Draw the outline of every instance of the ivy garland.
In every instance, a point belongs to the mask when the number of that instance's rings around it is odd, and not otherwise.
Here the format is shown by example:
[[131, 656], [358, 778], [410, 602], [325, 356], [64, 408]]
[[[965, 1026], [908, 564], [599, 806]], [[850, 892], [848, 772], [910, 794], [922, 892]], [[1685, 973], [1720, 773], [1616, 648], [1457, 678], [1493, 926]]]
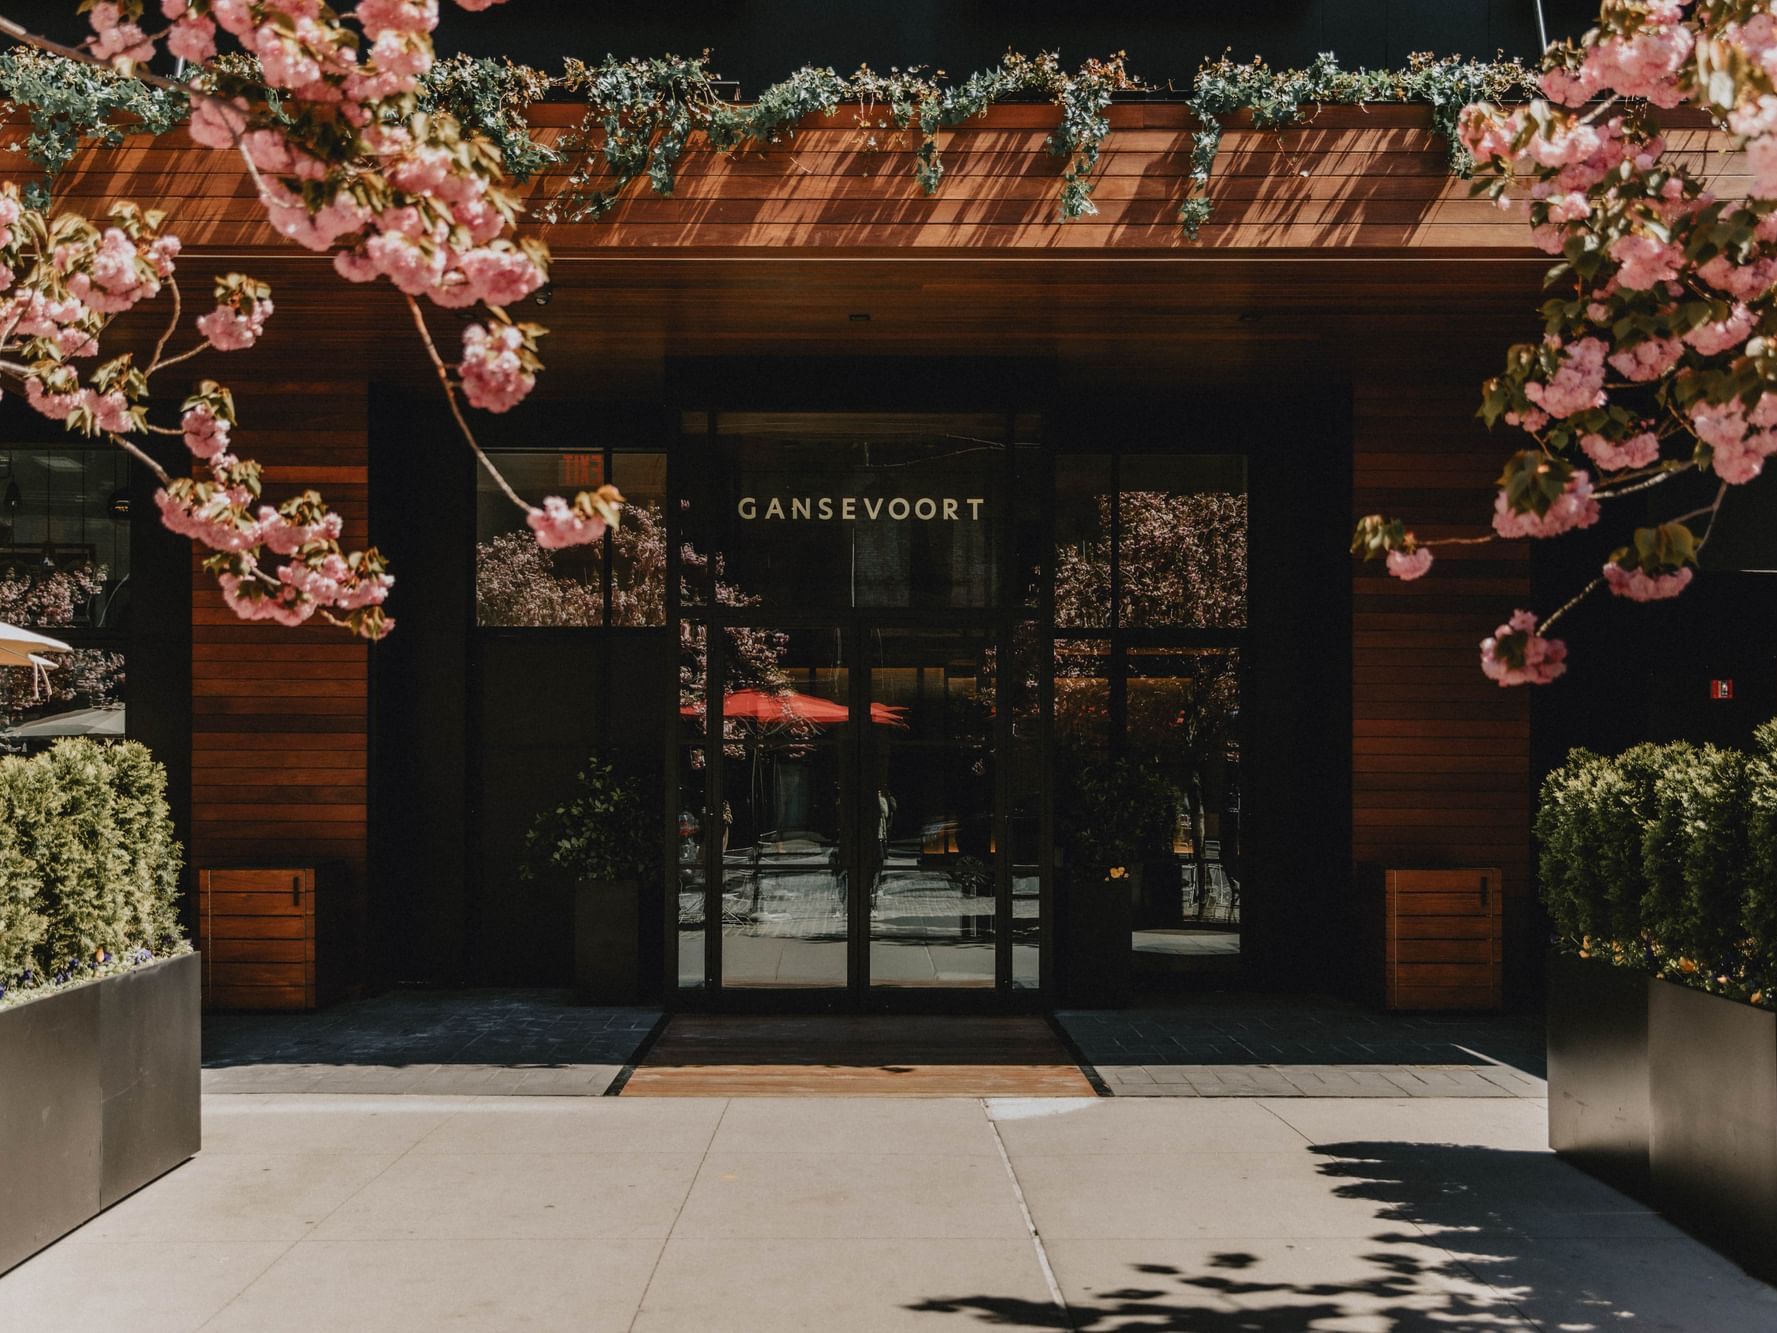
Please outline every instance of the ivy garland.
[[[936, 191], [943, 174], [937, 136], [1003, 101], [1042, 95], [1059, 106], [1062, 122], [1045, 142], [1049, 152], [1065, 160], [1058, 213], [1066, 220], [1093, 213], [1091, 175], [1110, 127], [1104, 113], [1115, 92], [1147, 87], [1127, 72], [1124, 53], [1087, 62], [1072, 74], [1062, 69], [1057, 55], [1008, 53], [997, 66], [950, 85], [942, 72], [916, 68], [879, 74], [866, 66], [846, 77], [829, 67], [806, 66], [766, 88], [750, 105], [738, 105], [719, 97], [707, 50], [696, 58], [608, 59], [594, 67], [569, 59], [559, 86], [588, 104], [579, 129], [563, 143], [563, 152], [577, 160], [560, 194], [542, 212], [547, 221], [577, 221], [607, 213], [630, 183], [645, 176], [658, 194], [671, 195], [676, 165], [692, 133], [702, 130], [716, 152], [760, 151], [794, 137], [798, 123], [811, 115], [830, 115], [843, 103], [858, 103], [862, 124], [881, 105], [895, 132], [918, 131], [913, 176], [927, 195]], [[600, 187], [600, 161], [614, 179]]]
[[1474, 164], [1456, 135], [1456, 121], [1464, 105], [1481, 100], [1497, 102], [1540, 96], [1536, 73], [1516, 59], [1499, 56], [1490, 62], [1412, 53], [1404, 70], [1341, 69], [1334, 54], [1322, 52], [1308, 69], [1274, 71], [1260, 59], [1241, 65], [1224, 56], [1198, 70], [1188, 104], [1200, 125], [1193, 137], [1190, 192], [1178, 211], [1185, 233], [1194, 240], [1213, 209], [1206, 191], [1227, 119], [1242, 110], [1249, 111], [1255, 129], [1278, 130], [1304, 122], [1322, 104], [1411, 103], [1429, 105], [1433, 131], [1444, 140], [1450, 172], [1466, 177]]
[[108, 69], [87, 65], [18, 45], [0, 53], [0, 90], [9, 106], [27, 111], [32, 131], [22, 145], [28, 157], [43, 169], [44, 180], [26, 185], [23, 198], [28, 208], [46, 208], [54, 182], [88, 138], [107, 147], [120, 146], [127, 132], [162, 134], [185, 119], [188, 109], [184, 94], [156, 88]]
[[[701, 131], [716, 152], [763, 151], [792, 139], [803, 119], [855, 103], [860, 128], [918, 134], [912, 175], [925, 194], [935, 194], [945, 173], [937, 137], [1002, 102], [1043, 98], [1057, 106], [1061, 119], [1044, 146], [1064, 162], [1057, 215], [1064, 221], [1094, 214], [1093, 174], [1110, 127], [1106, 110], [1117, 93], [1151, 90], [1128, 71], [1123, 51], [1066, 72], [1055, 53], [1008, 54], [995, 66], [955, 83], [924, 67], [838, 74], [830, 67], [803, 66], [744, 106], [723, 97], [707, 51], [699, 55], [604, 61], [592, 66], [569, 58], [559, 79], [506, 59], [457, 56], [437, 63], [420, 83], [419, 109], [447, 113], [491, 142], [513, 178], [523, 181], [552, 168], [567, 168], [560, 187], [538, 213], [545, 222], [571, 222], [604, 216], [638, 178], [662, 196], [673, 193], [677, 166], [692, 135]], [[1181, 226], [1192, 240], [1211, 213], [1208, 186], [1227, 120], [1245, 110], [1257, 129], [1279, 130], [1308, 121], [1320, 104], [1411, 103], [1429, 106], [1433, 130], [1444, 140], [1452, 173], [1465, 176], [1472, 165], [1454, 132], [1460, 108], [1476, 100], [1507, 101], [1538, 96], [1536, 74], [1516, 59], [1482, 61], [1415, 53], [1404, 70], [1341, 69], [1332, 53], [1322, 53], [1307, 69], [1273, 70], [1260, 59], [1241, 65], [1224, 56], [1197, 71], [1187, 103], [1200, 125], [1192, 137], [1190, 191], [1178, 209]], [[127, 132], [163, 133], [185, 117], [186, 98], [104, 70], [18, 46], [0, 54], [0, 94], [30, 115], [32, 132], [23, 147], [45, 171], [45, 182], [27, 187], [38, 205], [86, 138], [115, 147]], [[527, 120], [528, 107], [557, 93], [585, 102], [580, 124], [553, 147], [536, 142]]]

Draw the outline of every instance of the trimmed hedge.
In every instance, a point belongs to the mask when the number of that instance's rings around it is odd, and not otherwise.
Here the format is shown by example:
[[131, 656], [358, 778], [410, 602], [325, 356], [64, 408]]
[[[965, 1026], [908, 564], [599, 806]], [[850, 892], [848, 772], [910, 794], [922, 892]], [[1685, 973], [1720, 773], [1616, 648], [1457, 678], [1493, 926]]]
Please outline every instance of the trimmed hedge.
[[137, 962], [184, 949], [176, 907], [182, 848], [175, 839], [165, 795], [166, 773], [142, 745], [132, 742], [110, 744], [68, 737], [37, 756], [0, 758], [0, 993], [82, 979], [107, 966]]
[[1585, 956], [1599, 956], [1711, 991], [1770, 1005], [1777, 976], [1777, 721], [1759, 727], [1753, 753], [1683, 742], [1638, 745], [1616, 757], [1576, 750], [1544, 782], [1535, 828], [1543, 899], [1559, 946]]

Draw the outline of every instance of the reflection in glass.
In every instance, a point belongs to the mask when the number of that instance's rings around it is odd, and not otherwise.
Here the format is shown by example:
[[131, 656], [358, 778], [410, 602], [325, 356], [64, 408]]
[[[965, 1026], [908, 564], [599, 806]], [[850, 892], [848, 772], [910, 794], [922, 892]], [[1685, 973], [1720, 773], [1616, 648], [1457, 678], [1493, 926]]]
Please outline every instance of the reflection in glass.
[[1033, 624], [1019, 624], [1014, 631], [1011, 659], [1005, 682], [1007, 706], [1011, 719], [1010, 802], [1007, 827], [1011, 854], [1012, 906], [1012, 983], [1015, 988], [1034, 989], [1040, 985], [1041, 826], [1043, 761], [1043, 734], [1040, 691], [1042, 638]]
[[771, 680], [753, 684], [742, 672], [731, 671], [723, 702], [723, 785], [721, 883], [722, 979], [725, 986], [842, 986], [846, 983], [849, 873], [857, 832], [852, 785], [855, 740], [847, 724], [850, 681], [837, 630], [790, 632], [745, 631], [774, 644]]
[[1112, 603], [1111, 570], [1111, 496], [1113, 492], [1113, 457], [1109, 455], [1062, 455], [1055, 459], [1055, 623], [1058, 628], [1103, 628], [1109, 626]]
[[[499, 627], [584, 627], [604, 624], [603, 542], [551, 551], [539, 547], [520, 512], [485, 473], [478, 473], [476, 504], [476, 624]], [[571, 452], [520, 452], [501, 454], [499, 467], [521, 496], [561, 495], [594, 488], [606, 481], [602, 450]]]
[[706, 864], [705, 855], [705, 758], [701, 748], [681, 746], [678, 755], [678, 784], [677, 849], [674, 871], [678, 907], [676, 940], [677, 984], [683, 988], [699, 988], [705, 981]]
[[1122, 627], [1239, 628], [1246, 623], [1247, 506], [1244, 459], [1237, 456], [1124, 456], [1120, 459], [1118, 545]]
[[1137, 916], [1137, 951], [1168, 953], [1237, 953], [1241, 910], [1242, 858], [1239, 771], [1239, 658], [1236, 649], [1142, 648], [1129, 649], [1127, 695], [1129, 753], [1157, 765], [1180, 795], [1180, 815], [1172, 846], [1180, 867], [1179, 891], [1164, 902], [1149, 894]]
[[56, 448], [11, 449], [0, 455], [0, 621], [43, 632], [74, 645], [75, 652], [46, 655], [40, 668], [0, 670], [0, 751], [32, 750], [62, 735], [123, 736], [125, 661], [120, 649], [129, 614], [129, 469], [126, 457], [112, 449]]
[[611, 535], [611, 624], [621, 626], [657, 626], [666, 624], [665, 591], [667, 540], [664, 518], [666, 499], [666, 459], [664, 454], [619, 452], [612, 455], [613, 481], [625, 498], [619, 525]]
[[1057, 744], [1079, 752], [1102, 755], [1109, 753], [1111, 736], [1110, 691], [1110, 647], [1104, 640], [1057, 639], [1054, 644], [1054, 727]]
[[993, 655], [988, 636], [971, 631], [884, 630], [871, 633], [870, 712], [872, 756], [864, 814], [876, 816], [864, 849], [870, 898], [870, 979], [875, 986], [993, 986], [995, 978], [996, 848], [994, 842]]

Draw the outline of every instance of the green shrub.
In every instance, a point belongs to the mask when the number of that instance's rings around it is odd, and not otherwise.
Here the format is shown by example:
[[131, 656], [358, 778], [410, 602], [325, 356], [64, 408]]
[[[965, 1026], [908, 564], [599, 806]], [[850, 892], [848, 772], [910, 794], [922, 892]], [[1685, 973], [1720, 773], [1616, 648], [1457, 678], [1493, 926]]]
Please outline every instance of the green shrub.
[[1755, 733], [1756, 747], [1747, 764], [1747, 821], [1748, 845], [1745, 869], [1745, 897], [1742, 919], [1754, 956], [1777, 963], [1777, 720], [1761, 725]]
[[1089, 878], [1103, 877], [1116, 867], [1131, 868], [1171, 847], [1181, 798], [1158, 765], [1130, 758], [1064, 765], [1057, 800], [1057, 832], [1076, 870]]
[[1654, 970], [1673, 979], [1765, 1002], [1777, 973], [1777, 728], [1777, 722], [1760, 729], [1756, 754], [1685, 742], [1639, 745], [1615, 758], [1577, 749], [1544, 783], [1535, 825], [1542, 893], [1559, 946]]
[[528, 880], [554, 872], [573, 879], [609, 881], [642, 880], [650, 877], [660, 861], [659, 803], [646, 795], [641, 782], [632, 775], [621, 774], [607, 761], [594, 754], [577, 777], [575, 791], [566, 802], [539, 815], [527, 832], [521, 877]]
[[180, 854], [165, 799], [165, 772], [139, 743], [107, 744], [71, 737], [32, 758], [0, 758], [0, 992], [11, 987], [80, 978], [101, 966], [158, 955], [183, 947], [178, 928], [177, 897]]

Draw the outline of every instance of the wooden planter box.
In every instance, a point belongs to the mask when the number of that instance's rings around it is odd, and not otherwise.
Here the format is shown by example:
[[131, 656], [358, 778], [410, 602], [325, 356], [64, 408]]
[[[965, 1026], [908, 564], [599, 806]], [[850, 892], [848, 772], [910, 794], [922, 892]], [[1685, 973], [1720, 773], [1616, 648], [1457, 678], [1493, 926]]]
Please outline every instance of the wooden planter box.
[[200, 1068], [199, 957], [193, 954], [158, 962], [0, 1011], [0, 1272], [6, 1271], [150, 1181], [192, 1157], [200, 1148], [199, 1073]]
[[1766, 1281], [1777, 1280], [1777, 1014], [1588, 959], [1561, 958], [1551, 969], [1549, 1024], [1550, 1146], [1589, 1172], [1646, 1203]]
[[321, 999], [317, 982], [316, 867], [310, 866], [204, 868], [198, 871], [199, 948], [203, 958], [203, 1001], [206, 1008], [255, 1010], [316, 1008]]
[[1469, 869], [1390, 869], [1385, 872], [1385, 1002], [1389, 1010], [1497, 1010], [1503, 1005], [1502, 874], [1497, 868]]

